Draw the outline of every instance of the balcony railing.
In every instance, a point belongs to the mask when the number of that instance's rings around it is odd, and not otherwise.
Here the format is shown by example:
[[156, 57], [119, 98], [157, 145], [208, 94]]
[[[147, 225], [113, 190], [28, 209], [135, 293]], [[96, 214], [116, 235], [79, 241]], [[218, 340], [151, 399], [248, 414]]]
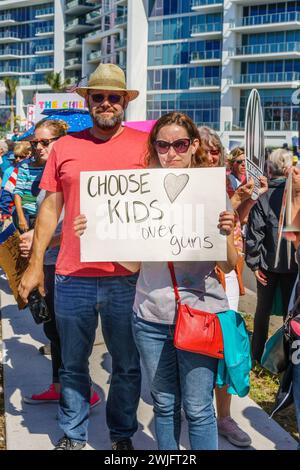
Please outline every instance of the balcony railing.
[[54, 46], [53, 44], [51, 45], [37, 45], [35, 49], [36, 52], [47, 52], [52, 51], [54, 50]]
[[14, 72], [21, 73], [21, 67], [19, 66], [7, 66], [3, 67], [0, 67], [0, 73], [5, 73]]
[[88, 60], [98, 60], [98, 59], [100, 60], [102, 53], [100, 49], [99, 51], [95, 51], [90, 53], [88, 56]]
[[208, 50], [206, 51], [192, 52], [190, 57], [190, 61], [199, 61], [203, 60], [220, 59], [221, 55], [221, 51], [219, 50]]
[[229, 56], [238, 55], [243, 55], [266, 54], [276, 53], [289, 52], [300, 52], [300, 42], [288, 42], [284, 43], [280, 43], [262, 44], [252, 45], [240, 46], [235, 48], [229, 49]]
[[71, 66], [81, 64], [81, 58], [77, 57], [73, 58], [66, 60], [66, 66]]
[[35, 15], [36, 17], [41, 16], [51, 15], [54, 14], [54, 9], [53, 7], [49, 7], [49, 8], [40, 9], [36, 10]]
[[65, 43], [65, 47], [68, 48], [68, 47], [81, 46], [82, 44], [81, 40], [79, 38], [75, 38], [75, 39], [70, 40]]
[[89, 12], [86, 16], [87, 23], [88, 22], [92, 22], [96, 19], [100, 18], [102, 14], [102, 11], [100, 10], [93, 10], [95, 11]]
[[18, 55], [16, 56], [26, 55], [22, 53], [23, 52], [17, 49], [5, 48], [4, 49], [0, 49], [0, 56], [11, 55]]
[[194, 78], [190, 79], [190, 83], [189, 87], [192, 88], [206, 87], [215, 86], [220, 86], [220, 78], [218, 77], [207, 77], [205, 78]]
[[6, 32], [1, 32], [0, 34], [0, 38], [19, 38], [17, 33], [12, 31], [11, 32], [9, 31], [4, 31]]
[[124, 48], [127, 46], [127, 40], [125, 39], [121, 40], [116, 40], [115, 45], [115, 49], [119, 49]]
[[95, 5], [95, 3], [84, 0], [73, 0], [67, 3], [66, 4], [66, 8], [67, 10], [75, 7], [81, 6], [94, 7]]
[[191, 6], [192, 8], [195, 7], [205, 6], [217, 4], [223, 4], [223, 0], [192, 0]]
[[293, 12], [289, 12], [269, 14], [263, 15], [253, 16], [249, 16], [245, 17], [241, 20], [234, 23], [234, 26], [253, 26], [269, 24], [278, 23], [291, 22], [300, 21], [300, 12], [295, 11]]
[[40, 63], [36, 64], [35, 69], [36, 70], [45, 70], [52, 69], [54, 68], [54, 64], [53, 62], [50, 62], [46, 63]]
[[263, 73], [255, 74], [241, 75], [239, 80], [235, 80], [235, 83], [241, 83], [243, 84], [248, 83], [281, 82], [300, 81], [300, 72], [280, 72], [278, 73]]
[[214, 32], [221, 32], [222, 30], [222, 24], [220, 23], [208, 23], [204, 24], [197, 24], [192, 26], [192, 34], [196, 34]]
[[117, 25], [126, 24], [127, 22], [127, 15], [123, 15], [123, 16], [116, 17], [115, 20], [115, 24]]
[[218, 122], [201, 122], [200, 121], [199, 126], [204, 126], [209, 127], [215, 130], [219, 131], [220, 129], [220, 123]]
[[45, 27], [37, 28], [35, 32], [35, 35], [44, 34], [49, 34], [54, 33], [54, 27], [52, 26], [47, 26], [49, 27]]
[[[298, 129], [298, 122], [296, 121], [284, 121], [280, 120], [282, 121], [265, 121], [264, 124], [264, 130], [267, 131], [297, 131]], [[244, 121], [240, 121], [238, 126], [232, 126], [233, 127], [234, 127], [236, 131], [239, 126], [239, 130], [244, 130], [245, 126], [245, 122]]]
[[1, 22], [10, 21], [16, 21], [15, 17], [12, 14], [8, 13], [6, 14], [0, 15], [0, 24]]
[[67, 30], [67, 29], [78, 26], [80, 27], [85, 26], [83, 27], [88, 27], [91, 25], [88, 25], [84, 19], [82, 19], [76, 18], [66, 23], [65, 29]]

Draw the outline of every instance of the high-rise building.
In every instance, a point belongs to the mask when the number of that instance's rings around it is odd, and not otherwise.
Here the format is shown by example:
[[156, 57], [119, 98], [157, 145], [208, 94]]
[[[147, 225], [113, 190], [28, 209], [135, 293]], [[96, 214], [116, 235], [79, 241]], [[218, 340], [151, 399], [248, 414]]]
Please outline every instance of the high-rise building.
[[[32, 98], [32, 94], [37, 90], [45, 89], [44, 73], [51, 70], [60, 71], [75, 84], [81, 77], [90, 75], [100, 62], [114, 62], [126, 70], [128, 87], [140, 90], [140, 97], [128, 107], [127, 118], [132, 120], [155, 119], [168, 111], [179, 110], [188, 113], [198, 125], [206, 124], [218, 130], [226, 146], [232, 141], [242, 141], [247, 99], [252, 88], [257, 88], [260, 94], [264, 115], [266, 144], [276, 146], [288, 141], [289, 145], [298, 133], [299, 106], [292, 101], [292, 94], [300, 85], [300, 1], [263, 0], [23, 0], [0, 0], [0, 76], [17, 76], [20, 80], [17, 108], [19, 114], [24, 114], [24, 107]], [[0, 106], [0, 120], [8, 115], [8, 101]]]
[[[20, 110], [28, 103], [32, 102], [32, 98], [35, 91], [45, 89], [45, 73], [49, 71], [61, 70], [63, 57], [59, 45], [63, 38], [63, 10], [61, 0], [32, 0], [28, 1], [16, 0], [1, 0], [0, 5], [0, 80], [6, 77], [17, 78], [20, 86], [17, 93], [17, 99]], [[5, 123], [9, 114], [9, 101], [6, 95], [6, 100], [0, 104], [0, 124]]]
[[245, 113], [247, 101], [251, 89], [258, 88], [263, 109], [265, 128], [265, 136], [267, 145], [278, 146], [285, 142], [292, 144], [293, 137], [297, 137], [298, 121], [300, 116], [299, 105], [293, 104], [292, 95], [300, 85], [300, 1], [224, 0], [223, 41], [220, 131], [226, 141], [242, 139], [243, 135], [242, 131], [245, 123]]
[[[206, 124], [218, 130], [225, 144], [229, 146], [231, 141], [243, 141], [247, 99], [252, 88], [257, 88], [260, 94], [265, 124], [266, 145], [275, 146], [287, 142], [291, 145], [298, 132], [299, 106], [292, 101], [292, 94], [300, 85], [300, 1], [240, 0], [174, 0], [128, 0], [102, 2], [102, 12], [106, 27], [98, 33], [99, 49], [103, 47], [104, 36], [110, 40], [112, 45], [118, 33], [125, 42], [127, 35], [127, 48], [123, 49], [122, 62], [126, 59], [126, 67], [129, 86], [141, 90], [141, 98], [132, 104], [128, 112], [131, 119], [157, 119], [161, 114], [174, 110], [180, 110], [189, 114], [198, 125]], [[104, 4], [109, 4], [111, 9], [122, 6], [127, 9], [127, 24], [122, 24], [122, 31], [111, 25], [105, 13]], [[101, 50], [101, 57], [89, 63], [83, 54], [83, 66], [86, 73], [90, 73], [100, 61], [116, 60], [113, 55], [107, 55]], [[96, 54], [96, 50], [91, 52], [93, 58]], [[116, 51], [113, 45], [110, 51]]]

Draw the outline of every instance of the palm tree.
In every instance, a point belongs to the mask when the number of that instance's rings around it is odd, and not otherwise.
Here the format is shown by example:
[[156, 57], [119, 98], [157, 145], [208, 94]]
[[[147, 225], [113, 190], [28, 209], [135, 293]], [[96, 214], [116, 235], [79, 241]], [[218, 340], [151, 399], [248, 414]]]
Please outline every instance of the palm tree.
[[16, 93], [16, 89], [18, 85], [18, 80], [8, 77], [4, 77], [4, 82], [7, 94], [10, 100], [10, 131], [13, 132], [15, 115], [14, 112], [14, 100]]
[[61, 72], [49, 72], [45, 74], [45, 80], [46, 82], [54, 92], [61, 92], [65, 91], [65, 89], [70, 83], [70, 79], [67, 79], [63, 80], [61, 76]]

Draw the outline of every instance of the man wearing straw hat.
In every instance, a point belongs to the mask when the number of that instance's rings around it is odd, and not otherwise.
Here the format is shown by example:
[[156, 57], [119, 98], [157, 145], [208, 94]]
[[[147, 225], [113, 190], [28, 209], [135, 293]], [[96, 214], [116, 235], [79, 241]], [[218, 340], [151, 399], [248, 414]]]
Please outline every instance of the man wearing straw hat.
[[98, 318], [100, 312], [103, 335], [108, 349], [112, 357], [112, 376], [107, 402], [106, 414], [113, 450], [132, 450], [131, 438], [138, 428], [136, 413], [140, 395], [141, 376], [139, 358], [131, 332], [131, 317], [137, 276], [118, 263], [80, 263], [80, 243], [73, 230], [73, 220], [80, 212], [80, 171], [91, 171], [131, 169], [142, 168], [146, 149], [147, 134], [139, 131], [122, 126], [125, 110], [129, 102], [138, 96], [138, 91], [127, 89], [123, 71], [114, 64], [100, 64], [91, 76], [87, 86], [76, 88], [77, 93], [85, 98], [94, 126], [84, 131], [64, 137], [55, 143], [44, 172], [40, 187], [48, 191], [37, 220], [30, 265], [20, 282], [19, 293], [26, 302], [30, 292], [37, 287], [44, 296], [43, 262], [44, 252], [49, 244], [64, 204], [65, 214], [61, 246], [56, 268], [56, 318], [61, 344], [63, 365], [60, 371], [61, 395], [59, 411], [59, 423], [65, 435], [56, 445], [55, 450], [80, 450], [86, 445], [89, 410], [90, 390], [88, 361], [92, 350]]

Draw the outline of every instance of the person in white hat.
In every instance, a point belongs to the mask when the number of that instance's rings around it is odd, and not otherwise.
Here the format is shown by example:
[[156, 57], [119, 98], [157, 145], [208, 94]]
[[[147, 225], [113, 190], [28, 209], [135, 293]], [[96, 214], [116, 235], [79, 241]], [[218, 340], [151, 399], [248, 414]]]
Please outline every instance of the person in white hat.
[[57, 324], [61, 345], [63, 365], [60, 370], [61, 396], [59, 411], [59, 424], [65, 434], [56, 446], [55, 450], [81, 450], [88, 440], [87, 432], [89, 411], [90, 385], [88, 361], [91, 354], [100, 312], [103, 335], [108, 349], [112, 357], [112, 376], [107, 402], [107, 419], [113, 450], [133, 450], [131, 438], [138, 428], [136, 413], [140, 396], [141, 375], [139, 356], [131, 332], [131, 320], [137, 274], [133, 274], [120, 264], [107, 262], [95, 262], [85, 263], [80, 261], [80, 243], [73, 230], [73, 220], [80, 212], [80, 172], [85, 171], [136, 169], [144, 167], [144, 155], [148, 134], [122, 126], [125, 111], [129, 102], [138, 96], [139, 91], [127, 89], [124, 72], [115, 64], [100, 64], [90, 78], [87, 86], [77, 88], [76, 92], [85, 98], [93, 123], [92, 128], [62, 138], [54, 144], [44, 172], [40, 187], [48, 191], [36, 223], [32, 254], [29, 267], [22, 278], [19, 288], [20, 295], [26, 302], [30, 292], [36, 288], [44, 295], [43, 258], [64, 204], [65, 210], [61, 247], [56, 266], [56, 300], [55, 307]]

